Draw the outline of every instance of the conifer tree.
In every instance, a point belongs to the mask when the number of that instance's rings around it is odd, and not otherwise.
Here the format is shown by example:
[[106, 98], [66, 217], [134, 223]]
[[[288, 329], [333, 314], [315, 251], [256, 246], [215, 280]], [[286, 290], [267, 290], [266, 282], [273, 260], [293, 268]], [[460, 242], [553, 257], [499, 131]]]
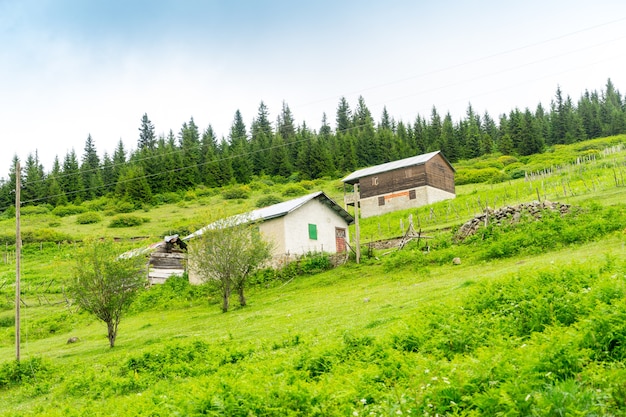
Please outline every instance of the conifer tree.
[[253, 172], [253, 167], [250, 158], [250, 149], [245, 125], [239, 110], [237, 110], [231, 127], [229, 136], [230, 142], [230, 153], [232, 157], [232, 164], [233, 174], [236, 181], [243, 184], [250, 182]]
[[270, 150], [269, 150], [273, 134], [271, 123], [269, 120], [269, 112], [267, 107], [262, 101], [259, 106], [257, 117], [253, 121], [251, 127], [251, 131], [250, 146], [252, 154], [253, 168], [254, 175], [261, 175], [269, 172], [269, 168]]
[[83, 184], [78, 161], [75, 151], [73, 149], [67, 153], [64, 159], [62, 167], [62, 174], [60, 184], [62, 190], [69, 200], [78, 203], [82, 202], [83, 197]]
[[203, 132], [201, 144], [201, 161], [200, 166], [201, 178], [201, 182], [208, 187], [218, 187], [219, 168], [217, 151], [218, 153], [216, 138], [215, 134], [211, 125], [210, 124], [204, 132]]
[[201, 147], [199, 130], [192, 117], [188, 124], [184, 122], [179, 135], [180, 145], [183, 169], [177, 174], [180, 178], [183, 188], [190, 188], [200, 183], [200, 172], [199, 168], [201, 160]]
[[83, 195], [83, 198], [90, 200], [102, 194], [102, 181], [100, 169], [100, 161], [96, 149], [94, 141], [90, 134], [89, 134], [85, 144], [84, 152], [80, 168], [82, 179], [82, 183], [85, 188]]

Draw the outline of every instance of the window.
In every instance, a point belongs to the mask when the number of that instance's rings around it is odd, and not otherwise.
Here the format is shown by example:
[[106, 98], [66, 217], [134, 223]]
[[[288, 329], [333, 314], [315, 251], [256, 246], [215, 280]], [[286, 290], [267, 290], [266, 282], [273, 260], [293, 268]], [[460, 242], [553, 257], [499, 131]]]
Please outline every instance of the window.
[[317, 240], [317, 228], [316, 224], [308, 224], [309, 239], [313, 240]]
[[416, 192], [413, 188], [413, 190], [409, 190], [409, 199], [416, 199]]
[[378, 205], [380, 206], [385, 205], [385, 200], [384, 196], [380, 196], [379, 198], [378, 196]]

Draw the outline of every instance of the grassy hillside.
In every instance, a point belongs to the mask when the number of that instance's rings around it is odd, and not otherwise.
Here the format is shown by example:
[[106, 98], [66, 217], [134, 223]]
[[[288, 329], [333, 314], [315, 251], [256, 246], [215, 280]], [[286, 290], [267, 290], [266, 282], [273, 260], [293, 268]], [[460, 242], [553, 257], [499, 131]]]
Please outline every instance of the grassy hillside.
[[[248, 307], [221, 314], [217, 298], [204, 287], [191, 287], [181, 278], [143, 292], [121, 324], [116, 348], [108, 349], [105, 326], [63, 302], [63, 284], [77, 243], [29, 243], [24, 247], [23, 264], [22, 360], [19, 367], [14, 362], [13, 294], [14, 266], [10, 259], [11, 243], [5, 243], [0, 274], [0, 416], [217, 415], [221, 416], [356, 415], [626, 415], [626, 191], [626, 149], [617, 148], [603, 154], [604, 149], [624, 142], [624, 136], [554, 149], [552, 153], [515, 161], [496, 156], [457, 165], [457, 174], [464, 179], [485, 174], [485, 165], [492, 165], [487, 181], [457, 186], [457, 199], [423, 208], [362, 220], [365, 259], [322, 273], [266, 279], [251, 289]], [[78, 214], [60, 217], [48, 212], [25, 214], [24, 229], [48, 228], [78, 240], [92, 235], [121, 237], [120, 250], [140, 246], [169, 232], [190, 229], [222, 215], [249, 210], [267, 193], [283, 198], [321, 188], [341, 202], [343, 189], [337, 179], [314, 183], [276, 184], [257, 179], [252, 185], [232, 191], [240, 198], [224, 198], [224, 191], [202, 190], [188, 193], [173, 203], [143, 208], [130, 214], [150, 219], [139, 226], [117, 229], [107, 227], [109, 219], [120, 214], [107, 202], [97, 211], [103, 220], [94, 224], [77, 224]], [[541, 221], [525, 214], [518, 223], [490, 224], [462, 243], [454, 238], [458, 226], [486, 208], [535, 200], [539, 198], [571, 204], [574, 208], [566, 215], [544, 212]], [[402, 235], [410, 218], [430, 236], [430, 253], [414, 242], [401, 251], [366, 251], [368, 242]], [[11, 233], [11, 219], [0, 220], [0, 235]], [[79, 338], [79, 343], [65, 343], [72, 335]]]

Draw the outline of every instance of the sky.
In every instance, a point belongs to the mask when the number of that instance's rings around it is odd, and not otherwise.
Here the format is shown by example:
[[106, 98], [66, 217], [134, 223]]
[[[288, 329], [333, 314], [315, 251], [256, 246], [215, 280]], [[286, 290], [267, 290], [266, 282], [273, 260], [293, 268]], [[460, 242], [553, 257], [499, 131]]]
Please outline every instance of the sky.
[[14, 154], [22, 161], [36, 152], [47, 173], [57, 155], [61, 161], [73, 148], [81, 160], [86, 140], [90, 134], [100, 157], [112, 154], [121, 139], [127, 151], [136, 148], [142, 115], [147, 113], [158, 135], [177, 132], [192, 118], [202, 131], [211, 125], [219, 138], [227, 136], [236, 111], [240, 111], [248, 129], [263, 101], [273, 122], [286, 102], [297, 123], [318, 131], [324, 113], [333, 129], [340, 97], [345, 97], [353, 110], [362, 95], [376, 122], [385, 108], [394, 120], [412, 124], [418, 115], [429, 118], [433, 105], [442, 116], [449, 112], [455, 122], [464, 118], [469, 104], [479, 115], [487, 111], [493, 119], [516, 108], [534, 110], [539, 103], [548, 109], [558, 86], [576, 102], [585, 90], [603, 90], [609, 77], [622, 95], [626, 90], [626, 3], [622, 0], [530, 0], [524, 1], [490, 0], [389, 0], [374, 2], [331, 0], [301, 1], [293, 0], [0, 0], [0, 177], [7, 178]]

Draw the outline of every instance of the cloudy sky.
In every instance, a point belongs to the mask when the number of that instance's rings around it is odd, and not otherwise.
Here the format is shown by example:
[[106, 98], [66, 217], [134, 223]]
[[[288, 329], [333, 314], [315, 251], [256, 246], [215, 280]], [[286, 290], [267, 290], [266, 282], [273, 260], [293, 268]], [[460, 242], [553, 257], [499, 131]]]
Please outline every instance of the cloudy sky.
[[202, 130], [211, 124], [219, 137], [227, 136], [235, 111], [239, 108], [248, 127], [263, 100], [274, 121], [285, 100], [297, 121], [318, 130], [324, 112], [333, 127], [338, 100], [344, 95], [353, 108], [361, 94], [377, 121], [385, 105], [393, 118], [411, 123], [418, 114], [428, 117], [434, 105], [441, 115], [449, 111], [455, 121], [463, 117], [469, 102], [479, 114], [488, 111], [493, 118], [516, 107], [534, 109], [539, 102], [548, 107], [558, 85], [576, 101], [585, 90], [602, 90], [610, 77], [620, 91], [626, 92], [626, 3], [622, 0], [533, 0], [521, 1], [485, 0], [388, 0], [376, 2], [329, 0], [301, 1], [293, 0], [0, 0], [0, 177], [7, 177], [12, 157], [17, 154], [22, 161], [36, 150], [47, 172], [56, 154], [61, 160], [72, 148], [82, 157], [86, 137], [91, 134], [99, 154], [112, 153], [120, 138], [127, 149], [135, 149], [141, 117], [146, 112], [160, 134], [178, 130], [191, 116]]

